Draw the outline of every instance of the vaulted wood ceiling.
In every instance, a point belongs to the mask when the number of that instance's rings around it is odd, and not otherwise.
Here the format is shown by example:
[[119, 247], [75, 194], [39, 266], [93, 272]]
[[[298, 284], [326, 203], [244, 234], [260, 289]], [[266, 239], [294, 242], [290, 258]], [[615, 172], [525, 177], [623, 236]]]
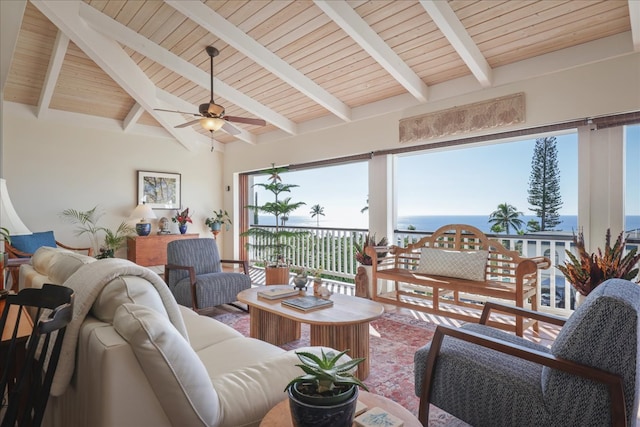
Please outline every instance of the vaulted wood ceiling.
[[[199, 104], [209, 102], [209, 58], [204, 49], [211, 44], [221, 52], [214, 60], [215, 102], [225, 107], [227, 115], [265, 119], [267, 126], [233, 125], [242, 132], [234, 137], [220, 130], [213, 135], [220, 144], [235, 142], [259, 143], [265, 135], [300, 134], [318, 119], [337, 124], [430, 102], [430, 88], [463, 77], [473, 78], [473, 91], [518, 80], [528, 73], [544, 74], [580, 64], [580, 57], [569, 64], [551, 60], [547, 54], [599, 41], [626, 47], [611, 50], [611, 56], [640, 51], [640, 2], [636, 0], [539, 1], [407, 0], [290, 1], [276, 0], [141, 1], [89, 0], [82, 2], [31, 0], [26, 5], [4, 91], [4, 101], [29, 105], [39, 118], [54, 110], [100, 117], [120, 121], [125, 131], [137, 125], [161, 126], [187, 147], [199, 140], [208, 139], [208, 132], [197, 125], [182, 130], [173, 127], [194, 117], [154, 111], [156, 107], [197, 113]], [[584, 55], [584, 63], [605, 59]]]

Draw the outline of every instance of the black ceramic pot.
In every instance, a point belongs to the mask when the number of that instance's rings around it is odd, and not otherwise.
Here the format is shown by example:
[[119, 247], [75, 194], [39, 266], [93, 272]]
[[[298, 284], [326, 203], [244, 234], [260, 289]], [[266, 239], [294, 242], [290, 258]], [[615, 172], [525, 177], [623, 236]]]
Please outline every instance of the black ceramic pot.
[[293, 425], [296, 427], [352, 427], [358, 395], [358, 387], [354, 385], [342, 393], [336, 396], [326, 397], [319, 397], [304, 395], [298, 389], [298, 384], [294, 384], [289, 390], [289, 400]]

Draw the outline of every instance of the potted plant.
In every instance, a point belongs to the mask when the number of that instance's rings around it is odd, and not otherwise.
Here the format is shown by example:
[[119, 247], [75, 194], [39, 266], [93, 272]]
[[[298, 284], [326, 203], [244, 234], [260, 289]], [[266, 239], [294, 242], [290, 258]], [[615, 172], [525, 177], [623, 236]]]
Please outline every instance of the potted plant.
[[578, 252], [577, 256], [567, 249], [566, 254], [568, 258], [563, 265], [556, 266], [580, 295], [586, 296], [601, 283], [611, 278], [620, 278], [632, 281], [638, 274], [639, 268], [634, 268], [640, 260], [640, 256], [637, 252], [637, 248], [632, 249], [624, 256], [627, 239], [622, 237], [624, 232], [620, 233], [613, 247], [610, 245], [611, 237], [610, 229], [607, 229], [604, 252], [599, 247], [596, 253], [588, 253], [585, 246], [583, 233], [574, 234], [573, 241]]
[[315, 426], [352, 427], [358, 395], [358, 386], [368, 391], [367, 387], [351, 373], [365, 358], [357, 358], [341, 363], [341, 358], [348, 350], [336, 354], [333, 350], [325, 353], [321, 348], [321, 356], [308, 352], [295, 352], [302, 363], [297, 365], [303, 370], [304, 374], [295, 378], [284, 389], [288, 391], [293, 424], [298, 427]]
[[[372, 277], [372, 258], [366, 252], [367, 247], [387, 246], [388, 242], [386, 237], [381, 238], [377, 244], [375, 234], [367, 233], [361, 242], [354, 241], [353, 245], [354, 247], [356, 261], [361, 265], [356, 269], [357, 273], [355, 278], [356, 290], [356, 296], [366, 298], [372, 298], [373, 294]], [[386, 256], [387, 252], [377, 252], [378, 256], [382, 257]]]
[[205, 223], [206, 226], [210, 227], [212, 232], [221, 230], [222, 225], [226, 225], [227, 232], [232, 224], [230, 216], [226, 210], [219, 209], [218, 211], [214, 210], [212, 217], [206, 218]]
[[286, 256], [286, 250], [291, 248], [286, 239], [307, 234], [303, 231], [292, 231], [283, 229], [281, 219], [288, 216], [296, 209], [305, 204], [304, 202], [291, 202], [291, 198], [282, 199], [280, 194], [289, 192], [298, 185], [283, 183], [280, 174], [288, 169], [284, 168], [277, 168], [273, 166], [264, 172], [269, 174], [268, 182], [254, 184], [265, 189], [273, 194], [273, 200], [260, 205], [248, 205], [247, 208], [272, 215], [275, 219], [275, 226], [273, 230], [260, 227], [252, 227], [240, 235], [255, 238], [255, 243], [248, 243], [247, 246], [256, 248], [264, 259], [265, 267], [265, 284], [282, 284], [289, 283], [289, 268]]
[[187, 230], [187, 223], [192, 223], [192, 219], [189, 213], [189, 209], [188, 207], [181, 212], [176, 210], [176, 214], [171, 218], [173, 223], [178, 223], [179, 227], [180, 234], [185, 234]]
[[115, 258], [115, 252], [122, 247], [129, 236], [136, 234], [136, 229], [123, 221], [116, 230], [115, 232], [107, 228], [101, 227], [105, 233], [104, 242], [104, 247], [100, 249], [100, 253], [95, 257], [99, 259], [106, 258]]
[[307, 288], [307, 284], [309, 280], [308, 277], [308, 273], [306, 269], [302, 267], [299, 268], [295, 270], [295, 274], [296, 273], [293, 279], [293, 282], [296, 288], [300, 290], [306, 290]]
[[[123, 221], [115, 232], [108, 228], [97, 225], [100, 219], [104, 215], [104, 211], [97, 205], [87, 211], [80, 211], [73, 209], [66, 209], [61, 214], [64, 219], [78, 226], [77, 235], [88, 234], [96, 255], [96, 259], [109, 258], [113, 258], [116, 252], [124, 243], [128, 236], [135, 234], [135, 228]], [[105, 232], [104, 245], [99, 245], [99, 232]]]

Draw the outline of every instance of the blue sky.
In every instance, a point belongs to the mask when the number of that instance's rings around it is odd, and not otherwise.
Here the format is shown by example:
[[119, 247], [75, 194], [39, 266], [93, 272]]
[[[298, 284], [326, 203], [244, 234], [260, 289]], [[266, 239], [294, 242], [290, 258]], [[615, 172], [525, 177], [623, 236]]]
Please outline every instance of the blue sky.
[[[489, 215], [501, 202], [512, 204], [525, 215], [533, 215], [527, 200], [527, 192], [535, 139], [519, 141], [400, 157], [397, 162], [398, 198], [399, 216], [418, 215]], [[309, 214], [312, 205], [319, 204], [324, 207], [325, 216], [321, 217], [320, 225], [327, 227], [336, 226], [366, 228], [368, 217], [359, 211], [366, 206], [367, 194], [367, 162], [310, 170], [289, 172], [282, 175], [284, 182], [300, 185], [289, 194], [293, 201], [303, 201], [307, 204], [294, 212], [292, 216], [309, 218], [310, 225], [315, 224]], [[561, 215], [577, 215], [577, 134], [556, 135], [562, 202]], [[628, 127], [626, 193], [627, 215], [640, 215], [640, 129], [640, 125]], [[259, 190], [259, 205], [270, 200], [270, 196]]]

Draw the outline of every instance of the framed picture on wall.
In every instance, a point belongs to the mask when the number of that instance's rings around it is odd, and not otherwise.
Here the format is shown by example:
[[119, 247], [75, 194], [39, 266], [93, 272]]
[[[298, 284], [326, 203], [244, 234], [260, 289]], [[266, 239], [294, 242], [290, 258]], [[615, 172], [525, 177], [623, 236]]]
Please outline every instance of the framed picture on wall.
[[138, 182], [137, 203], [143, 202], [153, 209], [179, 209], [181, 206], [181, 174], [177, 173], [154, 172], [148, 171], [138, 171]]

